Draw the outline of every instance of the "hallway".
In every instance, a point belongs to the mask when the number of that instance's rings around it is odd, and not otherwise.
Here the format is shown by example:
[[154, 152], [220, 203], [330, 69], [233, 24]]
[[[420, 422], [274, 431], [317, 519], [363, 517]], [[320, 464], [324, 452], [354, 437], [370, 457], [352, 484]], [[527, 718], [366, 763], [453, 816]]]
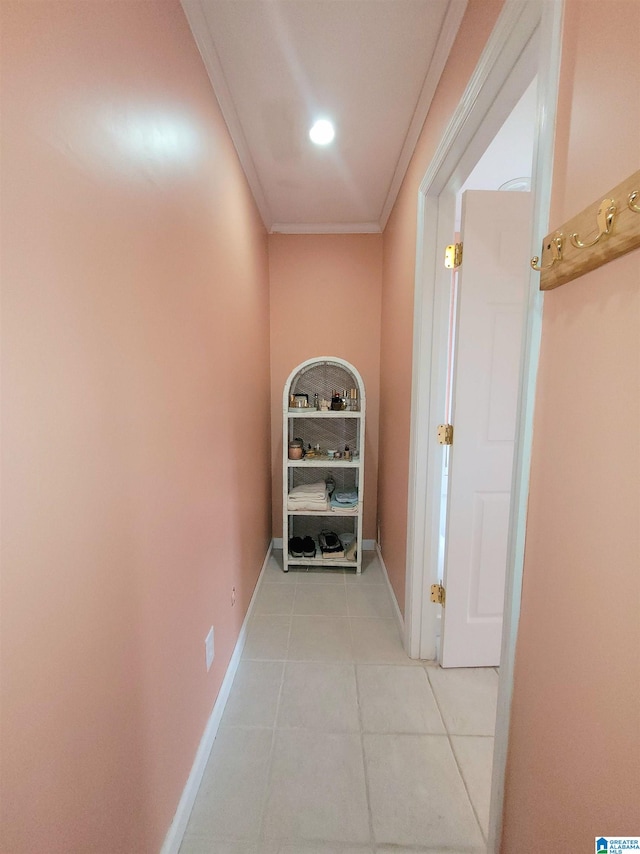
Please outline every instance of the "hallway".
[[498, 678], [494, 669], [444, 670], [409, 660], [403, 651], [383, 570], [374, 552], [366, 553], [361, 577], [341, 572], [281, 572], [281, 552], [274, 553], [266, 567], [256, 601], [241, 662], [180, 851], [184, 854], [365, 854], [385, 852], [483, 852], [488, 820], [490, 781]]

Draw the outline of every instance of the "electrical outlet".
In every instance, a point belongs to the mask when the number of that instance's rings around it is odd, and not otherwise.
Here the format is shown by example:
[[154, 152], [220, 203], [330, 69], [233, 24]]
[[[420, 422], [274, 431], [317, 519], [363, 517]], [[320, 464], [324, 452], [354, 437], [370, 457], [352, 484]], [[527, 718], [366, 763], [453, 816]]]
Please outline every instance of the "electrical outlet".
[[231, 605], [234, 606], [236, 601], [236, 588], [234, 587], [232, 588], [231, 597]]
[[206, 665], [207, 673], [210, 669], [214, 658], [214, 627], [212, 626], [209, 631], [205, 639], [205, 645]]

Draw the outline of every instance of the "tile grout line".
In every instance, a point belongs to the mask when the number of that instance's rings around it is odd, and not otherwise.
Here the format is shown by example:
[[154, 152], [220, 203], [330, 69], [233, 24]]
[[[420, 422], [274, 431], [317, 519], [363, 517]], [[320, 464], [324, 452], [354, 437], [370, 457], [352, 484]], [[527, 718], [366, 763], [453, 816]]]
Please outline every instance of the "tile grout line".
[[[282, 672], [276, 705], [272, 731], [272, 735], [268, 763], [267, 774], [260, 819], [257, 842], [260, 846], [265, 840], [264, 833], [267, 808], [269, 801], [273, 776], [274, 755], [275, 751], [275, 744], [277, 736], [277, 724], [284, 687], [287, 667], [289, 646], [291, 635], [293, 619], [293, 613], [289, 617], [289, 627], [285, 654], [285, 658], [283, 662]], [[295, 603], [295, 591], [293, 600]]]
[[[295, 602], [298, 594], [294, 592], [287, 642], [286, 652], [276, 707], [274, 723], [272, 730], [272, 736], [268, 771], [258, 836], [258, 844], [265, 842], [264, 827], [266, 816], [266, 810], [272, 787], [274, 750], [278, 729], [277, 723], [279, 716], [287, 670], [287, 665], [291, 663], [288, 656], [292, 631], [293, 621], [295, 614]], [[300, 663], [345, 664], [353, 669], [358, 707], [358, 713], [360, 729], [359, 734], [363, 764], [363, 772], [365, 780], [365, 794], [367, 801], [367, 806], [371, 844], [374, 848], [371, 814], [363, 744], [356, 672], [356, 665], [354, 661], [343, 662], [329, 661], [317, 662], [304, 660]], [[349, 624], [349, 639], [351, 648], [350, 652], [353, 659], [353, 642], [351, 621], [347, 613]], [[305, 732], [305, 727], [288, 729], [300, 729]], [[296, 580], [295, 588], [297, 592], [298, 583]], [[345, 586], [345, 599], [346, 597], [346, 584]]]
[[449, 732], [447, 724], [444, 718], [440, 704], [438, 700], [436, 692], [429, 678], [428, 674], [427, 669], [423, 667], [423, 671], [429, 688], [433, 697], [444, 731], [443, 734], [449, 736]]
[[[363, 734], [377, 736], [443, 738], [448, 738], [447, 732], [430, 732], [381, 729], [372, 729], [370, 730], [363, 730]], [[358, 730], [309, 728], [301, 725], [288, 725], [276, 727], [278, 730], [290, 732], [300, 731], [328, 735], [334, 735], [357, 734]], [[233, 724], [225, 726], [226, 730], [271, 730], [275, 727], [257, 724]], [[350, 667], [359, 666], [349, 662], [303, 662], [313, 664], [323, 664]], [[480, 736], [457, 736], [464, 738], [483, 738]]]
[[[430, 666], [422, 662], [373, 660], [357, 662], [354, 647], [354, 636], [366, 618], [353, 617], [347, 600], [347, 615], [320, 614], [316, 615], [295, 615], [298, 583], [309, 586], [298, 578], [293, 584], [290, 614], [267, 614], [258, 616], [289, 618], [289, 624], [284, 658], [243, 659], [260, 664], [259, 671], [271, 663], [279, 663], [281, 667], [272, 726], [240, 724], [234, 728], [249, 730], [271, 730], [271, 737], [265, 763], [264, 787], [260, 797], [261, 806], [257, 830], [258, 836], [251, 836], [251, 845], [256, 844], [259, 852], [272, 843], [277, 850], [279, 844], [287, 844], [290, 848], [295, 843], [308, 846], [319, 845], [333, 845], [336, 852], [348, 849], [371, 852], [390, 852], [396, 849], [396, 843], [376, 843], [373, 827], [374, 814], [372, 808], [370, 786], [364, 739], [367, 734], [363, 720], [364, 709], [362, 692], [359, 683], [359, 668], [375, 667], [398, 668], [413, 664], [423, 671], [443, 728], [442, 733], [394, 732], [384, 729], [377, 733], [372, 731], [371, 735], [400, 736], [429, 736], [446, 738], [483, 841], [486, 845], [486, 839], [462, 772], [462, 768], [453, 745], [454, 734], [450, 732], [442, 714], [441, 705], [429, 678]], [[278, 720], [285, 701], [284, 686], [289, 665], [297, 662], [302, 665], [347, 666], [354, 675], [356, 694], [358, 729], [361, 750], [369, 831], [369, 842], [330, 841], [322, 839], [285, 839], [265, 837], [266, 825], [270, 800], [274, 794], [275, 748], [279, 734], [298, 731], [311, 732], [305, 725], [291, 727], [278, 726]], [[335, 660], [335, 657], [318, 659], [290, 659], [294, 616], [330, 619], [340, 616], [349, 619], [348, 638], [351, 648], [352, 657], [350, 661]], [[443, 849], [426, 847], [414, 843], [403, 846], [402, 850], [424, 854], [435, 854]], [[480, 854], [480, 848], [460, 846], [458, 850], [476, 854]], [[322, 728], [316, 732], [328, 735], [345, 731]], [[373, 615], [370, 619], [380, 623], [385, 619]], [[348, 597], [348, 584], [345, 591]]]
[[[353, 668], [356, 684], [360, 740], [368, 815], [371, 845], [375, 850], [379, 850], [373, 832], [373, 818], [364, 744], [364, 726], [362, 720], [362, 712], [358, 671], [359, 664], [354, 654], [352, 661], [347, 663]], [[428, 667], [422, 666], [423, 673], [433, 697], [444, 732], [439, 734], [447, 739], [451, 751], [470, 806], [484, 841], [485, 837], [472, 801], [451, 740], [451, 735], [443, 717], [440, 706], [428, 676]], [[357, 625], [363, 618], [353, 617], [347, 598], [347, 615], [330, 614], [304, 615], [298, 616], [327, 618], [344, 617], [349, 618], [349, 637], [353, 651], [354, 632], [357, 631]], [[295, 603], [298, 597], [297, 590], [299, 581], [296, 581], [287, 643], [287, 656], [282, 679], [286, 678], [286, 667], [289, 662], [290, 643], [293, 619], [295, 615]], [[405, 666], [410, 662], [377, 662], [361, 662], [362, 666]], [[320, 663], [329, 664], [339, 664], [334, 659], [328, 660], [301, 659], [299, 663], [306, 664]], [[271, 756], [267, 798], [271, 792], [273, 765], [273, 756]], [[281, 706], [283, 683], [281, 683], [278, 701], [278, 716]], [[263, 813], [260, 838], [263, 839], [264, 825], [264, 815]], [[369, 619], [382, 620], [378, 615], [369, 615]], [[303, 727], [295, 727], [290, 729], [306, 729]], [[320, 730], [329, 734], [332, 730]], [[397, 735], [407, 735], [407, 733], [397, 733]], [[416, 851], [426, 849], [416, 848]], [[348, 594], [348, 587], [345, 592]]]
[[[353, 665], [356, 690], [356, 697], [358, 714], [359, 736], [363, 766], [363, 770], [365, 789], [365, 795], [367, 803], [367, 811], [369, 827], [370, 841], [373, 848], [377, 850], [373, 824], [373, 815], [371, 801], [369, 776], [368, 774], [364, 742], [364, 727], [361, 703], [357, 664], [354, 661]], [[353, 635], [351, 638], [353, 646]], [[350, 622], [350, 630], [352, 635]]]
[[478, 813], [472, 800], [469, 791], [463, 772], [450, 736], [448, 736], [450, 746], [457, 768], [465, 789], [470, 804], [477, 823], [480, 830], [481, 835], [486, 847], [487, 839], [481, 822]]
[[487, 841], [478, 813], [472, 800], [470, 794], [465, 778], [462, 772], [461, 766], [454, 748], [450, 731], [441, 709], [440, 703], [438, 699], [437, 694], [428, 676], [428, 673], [425, 667], [425, 674], [429, 683], [433, 696], [444, 726], [450, 749], [466, 794], [482, 838], [486, 847]]
[[390, 667], [409, 667], [416, 670], [420, 669], [419, 665], [394, 661], [386, 661], [382, 659], [376, 660], [360, 661], [355, 658], [342, 660], [322, 658], [264, 658], [266, 659], [246, 657], [242, 661], [265, 662], [288, 662], [306, 664], [317, 663], [356, 664], [367, 667], [377, 667], [381, 666]]

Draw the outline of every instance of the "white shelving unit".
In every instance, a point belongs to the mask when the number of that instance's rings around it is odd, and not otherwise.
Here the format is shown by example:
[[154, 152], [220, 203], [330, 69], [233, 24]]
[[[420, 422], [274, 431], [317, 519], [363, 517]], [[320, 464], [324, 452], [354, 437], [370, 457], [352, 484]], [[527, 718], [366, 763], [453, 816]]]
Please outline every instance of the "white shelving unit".
[[[322, 357], [306, 361], [293, 370], [284, 386], [283, 401], [283, 570], [288, 573], [290, 566], [351, 568], [360, 574], [362, 565], [362, 543], [366, 398], [364, 384], [356, 368], [338, 357]], [[356, 489], [358, 493], [358, 501], [356, 510], [288, 510], [288, 494], [296, 486], [324, 481], [331, 478], [335, 481], [337, 492]], [[322, 557], [318, 537], [324, 529], [340, 535], [356, 536], [357, 548], [357, 559]], [[313, 408], [314, 396], [318, 395], [319, 400], [331, 400], [333, 390], [353, 389], [357, 390], [357, 410], [323, 411]], [[320, 446], [321, 451], [334, 450], [344, 453], [346, 445], [352, 451], [352, 459], [330, 459], [325, 455], [297, 460], [289, 460], [289, 441], [301, 437], [305, 448]], [[316, 557], [293, 557], [289, 551], [289, 542], [295, 536], [313, 538], [316, 548]], [[291, 395], [308, 395], [310, 409], [290, 408]]]

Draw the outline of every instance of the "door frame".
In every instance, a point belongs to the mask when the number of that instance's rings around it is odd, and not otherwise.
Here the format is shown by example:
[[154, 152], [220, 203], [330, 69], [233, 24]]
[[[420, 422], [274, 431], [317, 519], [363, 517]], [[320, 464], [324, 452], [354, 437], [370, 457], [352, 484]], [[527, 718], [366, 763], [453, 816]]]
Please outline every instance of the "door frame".
[[[446, 226], [451, 227], [452, 197], [471, 171], [534, 75], [539, 75], [532, 183], [533, 205], [531, 255], [536, 254], [547, 229], [551, 192], [554, 134], [560, 63], [564, 0], [549, 3], [544, 0], [507, 0], [471, 78], [420, 185], [418, 197], [413, 347], [413, 361], [405, 616], [405, 647], [410, 657], [434, 659], [437, 610], [429, 601], [429, 586], [437, 581], [442, 449], [436, 438], [436, 427], [441, 415], [446, 372], [446, 314], [443, 297], [441, 251]], [[536, 378], [541, 334], [543, 296], [539, 289], [539, 274], [530, 274], [523, 339], [511, 499], [501, 657], [492, 784], [488, 853], [499, 850], [515, 646], [520, 608]]]

